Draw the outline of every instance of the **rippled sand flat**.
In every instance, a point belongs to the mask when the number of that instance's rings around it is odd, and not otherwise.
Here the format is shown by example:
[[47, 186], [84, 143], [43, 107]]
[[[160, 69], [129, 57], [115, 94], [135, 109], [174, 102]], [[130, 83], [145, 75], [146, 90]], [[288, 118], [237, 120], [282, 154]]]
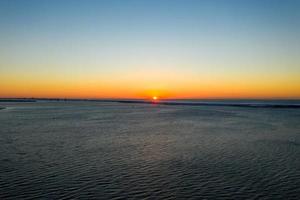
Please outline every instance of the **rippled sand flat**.
[[145, 198], [154, 199], [300, 199], [300, 109], [247, 108], [214, 106], [177, 106], [142, 104], [129, 104], [102, 102], [51, 102], [5, 103], [1, 102], [0, 107], [7, 107], [0, 111], [0, 199], [30, 199], [34, 198], [45, 199], [115, 199], [123, 198], [140, 199]]

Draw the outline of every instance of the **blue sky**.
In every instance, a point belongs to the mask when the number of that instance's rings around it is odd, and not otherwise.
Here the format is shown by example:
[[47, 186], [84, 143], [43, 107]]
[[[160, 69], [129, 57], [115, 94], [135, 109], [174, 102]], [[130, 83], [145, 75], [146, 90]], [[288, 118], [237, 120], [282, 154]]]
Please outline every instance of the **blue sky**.
[[[227, 1], [223, 0], [207, 1], [173, 1], [169, 0], [153, 1], [91, 1], [19, 0], [1, 0], [0, 5], [0, 59], [0, 71], [4, 76], [9, 77], [24, 75], [24, 81], [28, 79], [32, 80], [34, 76], [43, 77], [49, 74], [60, 79], [64, 77], [73, 81], [82, 81], [86, 79], [95, 79], [95, 73], [102, 80], [108, 79], [117, 80], [122, 79], [122, 74], [126, 74], [129, 79], [134, 79], [140, 73], [152, 75], [144, 78], [150, 81], [144, 84], [147, 89], [159, 82], [158, 87], [168, 88], [169, 83], [167, 77], [158, 75], [175, 72], [173, 81], [177, 81], [178, 74], [182, 74], [196, 80], [200, 79], [213, 82], [217, 79], [227, 81], [234, 80], [238, 83], [243, 76], [249, 81], [258, 76], [262, 76], [262, 82], [269, 78], [271, 81], [291, 79], [290, 85], [300, 85], [295, 79], [294, 75], [300, 75], [299, 59], [300, 51], [300, 1], [254, 0]], [[151, 82], [153, 76], [157, 77]]]

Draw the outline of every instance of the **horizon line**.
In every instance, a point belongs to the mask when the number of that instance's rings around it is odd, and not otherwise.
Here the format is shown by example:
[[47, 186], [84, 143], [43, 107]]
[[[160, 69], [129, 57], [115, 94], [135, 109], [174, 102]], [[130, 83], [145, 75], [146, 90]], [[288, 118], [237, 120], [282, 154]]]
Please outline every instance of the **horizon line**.
[[[78, 97], [71, 98], [73, 97], [0, 97], [0, 99], [7, 99], [5, 100], [14, 99], [24, 99], [43, 100], [152, 100], [152, 98], [151, 97], [147, 98], [142, 98], [122, 97], [104, 97], [100, 98], [94, 97], [90, 98]], [[189, 98], [159, 98], [158, 101], [161, 100], [300, 100], [300, 97], [294, 97], [296, 98], [290, 97], [289, 98], [283, 97], [267, 97], [263, 98], [245, 97], [239, 98], [229, 97], [209, 98], [202, 98], [193, 97]]]

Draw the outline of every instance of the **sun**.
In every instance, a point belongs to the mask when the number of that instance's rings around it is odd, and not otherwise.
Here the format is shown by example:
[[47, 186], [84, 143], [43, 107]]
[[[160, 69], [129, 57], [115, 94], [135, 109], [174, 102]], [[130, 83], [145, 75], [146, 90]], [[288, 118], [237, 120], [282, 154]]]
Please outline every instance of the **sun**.
[[152, 98], [153, 100], [157, 100], [159, 98], [157, 96], [153, 96]]

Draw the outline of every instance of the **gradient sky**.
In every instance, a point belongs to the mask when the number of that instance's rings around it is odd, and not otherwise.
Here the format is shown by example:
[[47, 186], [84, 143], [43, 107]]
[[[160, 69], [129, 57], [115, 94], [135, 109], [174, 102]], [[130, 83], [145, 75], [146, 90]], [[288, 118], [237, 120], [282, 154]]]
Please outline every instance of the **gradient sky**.
[[300, 1], [294, 0], [238, 0], [234, 1], [228, 0], [181, 0], [159, 0], [137, 1], [123, 0], [91, 1], [19, 0], [0, 0], [0, 97], [45, 97], [78, 98], [144, 98], [156, 95], [162, 98], [300, 98]]

